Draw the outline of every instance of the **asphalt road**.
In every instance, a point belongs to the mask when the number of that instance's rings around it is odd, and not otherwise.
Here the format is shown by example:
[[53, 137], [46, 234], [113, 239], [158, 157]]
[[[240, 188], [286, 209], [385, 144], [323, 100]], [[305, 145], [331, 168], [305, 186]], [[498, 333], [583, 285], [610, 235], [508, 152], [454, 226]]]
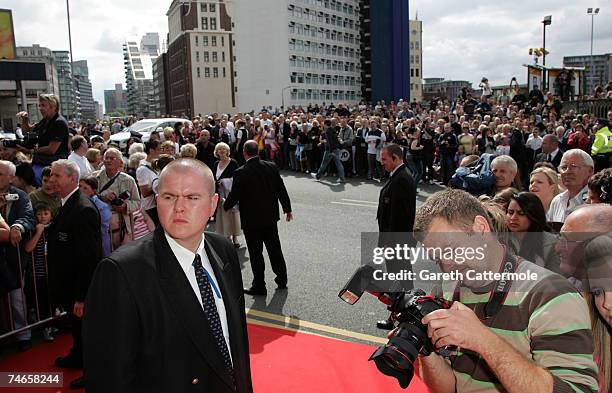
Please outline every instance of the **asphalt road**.
[[[375, 328], [375, 321], [387, 317], [385, 306], [366, 293], [357, 304], [350, 306], [338, 298], [337, 294], [360, 264], [361, 232], [377, 232], [376, 211], [379, 192], [383, 184], [349, 179], [346, 184], [335, 184], [332, 178], [325, 178], [318, 182], [306, 175], [283, 172], [282, 175], [290, 196], [295, 219], [288, 223], [282, 218], [278, 225], [282, 246], [288, 269], [288, 291], [275, 291], [274, 275], [271, 270], [266, 252], [264, 256], [266, 263], [267, 298], [245, 296], [247, 308], [277, 315], [292, 317], [291, 326], [306, 330], [311, 326], [308, 322], [385, 338], [386, 333]], [[250, 286], [252, 275], [244, 238], [240, 237], [242, 246], [239, 250], [242, 264], [244, 286]], [[431, 193], [441, 190], [439, 186], [421, 185], [416, 204], [422, 203]], [[262, 313], [255, 311], [248, 314], [250, 318], [261, 319]], [[343, 334], [342, 339], [361, 341]], [[271, 318], [262, 318], [267, 322]]]

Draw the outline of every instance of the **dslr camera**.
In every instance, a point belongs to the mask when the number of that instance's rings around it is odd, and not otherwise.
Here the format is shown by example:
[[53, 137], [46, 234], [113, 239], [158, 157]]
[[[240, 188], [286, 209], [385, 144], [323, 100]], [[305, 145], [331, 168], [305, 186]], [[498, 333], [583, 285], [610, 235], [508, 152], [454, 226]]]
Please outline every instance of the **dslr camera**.
[[121, 206], [124, 202], [126, 200], [130, 198], [131, 197], [131, 193], [130, 192], [126, 190], [110, 201], [111, 206]]
[[39, 135], [33, 132], [25, 133], [23, 140], [17, 139], [12, 140], [6, 139], [2, 140], [2, 146], [6, 148], [15, 148], [19, 146], [28, 149], [34, 149], [38, 143]]
[[[378, 298], [381, 302], [387, 305], [387, 309], [391, 312], [391, 319], [397, 324], [397, 329], [393, 337], [384, 345], [379, 347], [368, 360], [374, 361], [379, 371], [386, 375], [396, 378], [403, 389], [407, 388], [411, 381], [414, 374], [414, 363], [420, 353], [426, 357], [436, 350], [427, 333], [427, 326], [421, 323], [422, 318], [434, 311], [441, 309], [449, 309], [452, 303], [440, 298], [429, 296], [421, 289], [395, 292], [391, 291], [385, 292], [374, 289], [370, 279], [374, 270], [371, 266], [364, 265], [357, 270], [338, 295], [344, 301], [352, 305], [358, 301], [365, 290]], [[446, 357], [450, 356], [453, 350], [450, 346], [440, 349], [439, 354]]]

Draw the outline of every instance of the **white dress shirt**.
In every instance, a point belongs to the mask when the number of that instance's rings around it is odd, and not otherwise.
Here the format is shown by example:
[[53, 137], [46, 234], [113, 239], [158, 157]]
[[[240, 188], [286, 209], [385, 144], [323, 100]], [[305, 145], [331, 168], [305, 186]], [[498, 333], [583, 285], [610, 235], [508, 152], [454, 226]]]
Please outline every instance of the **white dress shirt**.
[[565, 222], [566, 217], [574, 211], [579, 206], [585, 203], [588, 195], [588, 186], [586, 186], [573, 198], [569, 200], [569, 191], [565, 191], [554, 197], [552, 201], [546, 216], [548, 222]]
[[[197, 254], [200, 255], [201, 261], [204, 268], [213, 282], [211, 284], [216, 306], [220, 319], [224, 337], [231, 357], [231, 350], [227, 316], [226, 310], [219, 285], [212, 267], [204, 247], [205, 241], [205, 236], [203, 232], [201, 241], [198, 247]], [[186, 276], [199, 303], [203, 307], [200, 290], [196, 279], [195, 270], [192, 265], [196, 254], [185, 248], [180, 245], [165, 232], [165, 236], [173, 253], [179, 262]]]
[[69, 154], [68, 160], [75, 162], [78, 166], [80, 170], [80, 177], [81, 179], [86, 177], [92, 173], [93, 169], [90, 164], [86, 157], [78, 155], [74, 151]]

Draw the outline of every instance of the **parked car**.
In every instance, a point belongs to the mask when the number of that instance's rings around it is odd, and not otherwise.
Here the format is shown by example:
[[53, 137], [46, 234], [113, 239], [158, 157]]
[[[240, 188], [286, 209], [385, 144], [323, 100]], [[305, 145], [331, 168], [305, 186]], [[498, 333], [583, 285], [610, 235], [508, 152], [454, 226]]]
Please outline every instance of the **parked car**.
[[[191, 121], [186, 119], [176, 118], [163, 118], [159, 119], [143, 119], [135, 123], [118, 133], [111, 135], [110, 141], [117, 143], [122, 151], [125, 151], [127, 147], [127, 141], [133, 137], [139, 137], [144, 142], [148, 141], [152, 132], [157, 131], [162, 132], [164, 128], [169, 127], [175, 128], [174, 125], [179, 122], [188, 122], [191, 126]], [[163, 135], [161, 135], [162, 139], [163, 141]]]

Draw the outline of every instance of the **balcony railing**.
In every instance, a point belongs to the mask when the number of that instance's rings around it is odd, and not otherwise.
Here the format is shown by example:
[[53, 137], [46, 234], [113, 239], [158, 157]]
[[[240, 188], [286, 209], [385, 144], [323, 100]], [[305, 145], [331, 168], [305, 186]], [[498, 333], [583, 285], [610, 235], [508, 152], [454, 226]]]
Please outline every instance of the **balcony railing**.
[[592, 114], [599, 118], [606, 118], [608, 111], [612, 110], [612, 99], [591, 99], [587, 100], [583, 100], [569, 101], [563, 103], [563, 107], [562, 112], [565, 113], [574, 110], [577, 114], [581, 113]]

